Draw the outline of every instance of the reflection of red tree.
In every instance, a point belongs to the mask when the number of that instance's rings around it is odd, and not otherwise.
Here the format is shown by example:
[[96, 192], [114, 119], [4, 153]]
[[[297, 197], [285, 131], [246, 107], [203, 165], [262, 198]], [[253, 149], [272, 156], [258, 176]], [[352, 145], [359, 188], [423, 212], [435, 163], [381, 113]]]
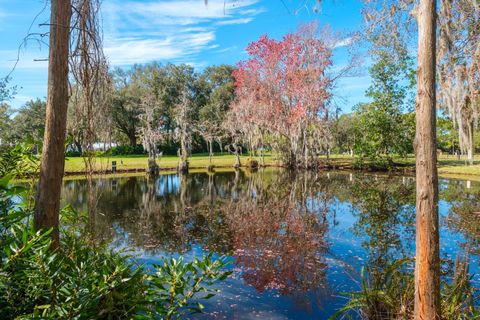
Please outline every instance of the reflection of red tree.
[[325, 271], [326, 265], [322, 256], [326, 249], [325, 237], [326, 227], [319, 223], [317, 216], [301, 207], [292, 205], [288, 200], [255, 202], [244, 199], [241, 203], [233, 203], [228, 209], [228, 218], [233, 230], [235, 263], [241, 270], [244, 280], [259, 291], [270, 289], [278, 289], [281, 294], [288, 294], [298, 291], [304, 291], [322, 286], [325, 281]]

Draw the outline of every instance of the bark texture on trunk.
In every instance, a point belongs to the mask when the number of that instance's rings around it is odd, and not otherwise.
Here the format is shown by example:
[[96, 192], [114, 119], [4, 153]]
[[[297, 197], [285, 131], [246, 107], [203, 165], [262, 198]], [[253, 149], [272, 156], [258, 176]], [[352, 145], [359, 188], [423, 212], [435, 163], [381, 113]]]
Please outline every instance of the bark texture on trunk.
[[137, 138], [135, 132], [133, 131], [128, 134], [130, 146], [134, 148], [135, 147], [137, 146]]
[[469, 166], [474, 164], [474, 148], [475, 150], [474, 141], [474, 125], [472, 122], [469, 126], [468, 131], [468, 141], [467, 158]]
[[64, 172], [64, 160], [66, 129], [67, 110], [69, 98], [68, 87], [68, 65], [69, 43], [71, 11], [71, 0], [51, 0], [50, 39], [48, 77], [48, 86], [44, 142], [35, 210], [34, 220], [36, 229], [46, 229], [53, 228], [52, 239], [52, 248], [58, 247], [59, 241], [59, 222], [60, 200], [62, 179]]
[[436, 49], [436, 0], [421, 0], [418, 13], [418, 59], [417, 82], [416, 123], [415, 151], [416, 157], [416, 255], [415, 276], [415, 320], [433, 320], [440, 319], [440, 264], [439, 253], [438, 188], [436, 142], [436, 103], [435, 89]]
[[178, 170], [180, 173], [184, 174], [188, 173], [189, 168], [188, 157], [188, 152], [187, 141], [185, 135], [182, 135], [181, 140], [181, 145], [180, 156], [181, 160]]

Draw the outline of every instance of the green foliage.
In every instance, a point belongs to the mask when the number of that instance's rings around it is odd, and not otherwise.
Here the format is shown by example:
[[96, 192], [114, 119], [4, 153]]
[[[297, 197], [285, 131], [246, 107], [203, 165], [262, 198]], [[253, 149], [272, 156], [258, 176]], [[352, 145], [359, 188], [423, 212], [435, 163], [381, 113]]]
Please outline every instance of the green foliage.
[[360, 134], [355, 127], [356, 118], [357, 114], [355, 113], [341, 115], [333, 124], [333, 136], [335, 145], [340, 153], [348, 152], [348, 153], [352, 154], [357, 138]]
[[8, 143], [10, 130], [11, 128], [11, 123], [12, 121], [10, 117], [12, 113], [12, 111], [9, 105], [5, 103], [0, 102], [0, 146], [5, 145]]
[[0, 317], [5, 320], [19, 316], [26, 318], [47, 318], [88, 319], [93, 316], [98, 319], [131, 317], [142, 303], [145, 286], [142, 269], [132, 267], [127, 258], [102, 248], [92, 248], [74, 232], [62, 232], [61, 250], [53, 252], [49, 249], [50, 243], [49, 232], [42, 233], [34, 231], [32, 226], [19, 222], [10, 225], [6, 243], [2, 243], [2, 254], [5, 258], [0, 273]]
[[142, 145], [137, 145], [133, 147], [129, 145], [124, 145], [122, 146], [112, 147], [108, 152], [109, 155], [138, 155], [145, 154], [145, 151]]
[[361, 275], [361, 291], [347, 294], [350, 298], [347, 304], [331, 317], [331, 319], [337, 319], [342, 316], [349, 319], [354, 319], [356, 315], [362, 319], [409, 319], [413, 308], [414, 286], [414, 279], [411, 271], [408, 271], [410, 260], [404, 259], [390, 263], [382, 270], [369, 270], [368, 275], [364, 274], [366, 269], [362, 268]]
[[452, 281], [449, 283], [445, 283], [442, 292], [442, 313], [445, 319], [469, 319], [478, 318], [480, 310], [475, 307], [475, 300], [476, 298], [474, 289], [471, 284], [471, 280], [473, 279], [473, 275], [469, 276], [469, 262], [468, 257], [462, 258], [458, 255], [455, 265], [454, 273]]
[[24, 176], [32, 176], [37, 172], [38, 168], [38, 156], [32, 152], [32, 146], [29, 144], [21, 143], [13, 147], [6, 150], [0, 153], [0, 177], [11, 176], [11, 177]]
[[34, 145], [31, 148], [32, 151], [38, 151], [42, 143], [45, 125], [45, 120], [46, 102], [40, 99], [36, 99], [27, 102], [24, 106], [17, 110], [11, 109], [8, 105], [0, 103], [0, 146], [4, 148], [9, 148], [23, 142], [27, 141]]
[[[361, 290], [353, 293], [345, 293], [350, 299], [344, 307], [331, 317], [331, 319], [376, 319], [380, 320], [397, 319], [413, 319], [414, 303], [414, 284], [413, 259], [400, 259], [386, 264], [385, 268], [374, 268], [368, 269], [362, 268], [361, 275]], [[468, 260], [457, 259], [454, 277], [445, 275], [441, 295], [442, 319], [477, 319], [479, 315], [479, 309], [476, 305], [474, 288], [469, 284], [472, 277], [468, 275]], [[447, 279], [451, 279], [450, 283]]]
[[452, 153], [456, 151], [460, 153], [458, 130], [455, 128], [453, 123], [451, 119], [444, 117], [437, 117], [437, 140], [438, 148], [445, 152]]
[[0, 221], [2, 233], [0, 240], [0, 319], [26, 318], [71, 319], [106, 318], [123, 318], [134, 313], [142, 300], [145, 289], [145, 276], [140, 268], [133, 268], [127, 257], [110, 251], [104, 247], [96, 247], [84, 236], [85, 232], [80, 220], [70, 220], [79, 215], [68, 207], [62, 212], [62, 222], [72, 227], [61, 229], [61, 248], [53, 252], [50, 248], [50, 230], [45, 232], [35, 231], [32, 222], [33, 205], [31, 189], [14, 183], [14, 178], [29, 173], [31, 169], [29, 165], [34, 161], [27, 145], [19, 145], [3, 155], [2, 178], [0, 182]]
[[[59, 249], [52, 251], [50, 245], [50, 230], [43, 232], [35, 230], [32, 223], [33, 205], [31, 189], [14, 182], [14, 177], [23, 176], [32, 169], [28, 167], [32, 157], [28, 146], [21, 145], [0, 156], [3, 162], [0, 183], [0, 319], [89, 319], [170, 318], [183, 314], [185, 310], [192, 311], [201, 311], [200, 304], [193, 305], [191, 299], [212, 297], [215, 291], [209, 287], [217, 281], [224, 280], [230, 273], [219, 270], [226, 265], [224, 257], [214, 260], [211, 255], [190, 263], [183, 263], [183, 259], [167, 261], [162, 265], [155, 266], [156, 272], [151, 274], [142, 266], [137, 265], [132, 257], [113, 251], [106, 246], [97, 243], [89, 236], [87, 219], [68, 206], [61, 211], [61, 243]], [[202, 292], [208, 293], [202, 297], [197, 296]]]
[[[149, 286], [148, 295], [149, 301], [154, 307], [154, 314], [165, 316], [166, 319], [181, 318], [190, 313], [201, 313], [204, 307], [198, 300], [209, 299], [213, 297], [219, 290], [211, 288], [214, 283], [225, 280], [232, 272], [221, 270], [230, 263], [223, 257], [216, 260], [212, 260], [212, 254], [209, 254], [201, 260], [196, 258], [192, 262], [184, 263], [182, 256], [178, 260], [173, 258], [169, 259], [163, 258], [163, 264], [158, 265], [154, 265], [155, 273], [149, 277]], [[152, 314], [148, 314], [146, 318], [151, 319]]]
[[6, 78], [0, 78], [0, 103], [10, 100], [16, 92], [17, 87], [10, 88], [8, 87], [8, 83], [10, 79], [9, 77], [4, 77]]
[[18, 143], [27, 139], [34, 141], [42, 141], [45, 128], [46, 102], [45, 100], [37, 99], [28, 101], [24, 106], [19, 109], [12, 121], [8, 141]]
[[82, 154], [79, 150], [75, 150], [71, 149], [72, 150], [68, 150], [65, 152], [65, 156], [68, 157], [78, 157], [82, 156]]
[[[188, 120], [190, 124], [199, 122], [207, 127], [210, 132], [218, 129], [234, 96], [234, 83], [232, 75], [233, 67], [226, 65], [208, 67], [201, 73], [196, 73], [192, 67], [184, 64], [179, 65], [152, 63], [143, 66], [135, 66], [129, 70], [115, 69], [112, 74], [114, 85], [114, 90], [112, 102], [109, 107], [109, 113], [117, 133], [115, 140], [133, 147], [137, 144], [145, 122], [146, 109], [153, 110], [151, 126], [165, 137], [159, 144], [158, 149], [165, 154], [177, 154], [178, 144], [174, 138], [174, 130], [179, 126], [176, 116], [178, 107], [181, 101], [182, 94], [186, 91], [189, 97], [189, 105]], [[193, 148], [198, 147], [200, 152], [206, 150], [202, 138], [198, 133], [194, 133], [192, 139], [194, 143]]]
[[220, 125], [224, 119], [227, 112], [234, 97], [235, 88], [234, 83], [234, 79], [232, 75], [234, 68], [228, 65], [222, 65], [218, 66], [214, 66], [206, 68], [203, 74], [199, 78], [199, 83], [204, 83], [204, 88], [207, 93], [208, 98], [205, 104], [200, 107], [199, 114], [200, 121], [210, 121]]
[[371, 103], [358, 105], [356, 109], [357, 115], [354, 127], [358, 137], [355, 141], [355, 151], [362, 158], [367, 158], [372, 161], [390, 165], [392, 161], [392, 154], [403, 156], [413, 151], [414, 129], [415, 124], [413, 115], [403, 113], [408, 110], [409, 103], [408, 94], [412, 84], [404, 83], [410, 79], [411, 59], [407, 56], [403, 56], [398, 62], [387, 50], [376, 52], [376, 62], [370, 69], [372, 84], [366, 92], [367, 97], [372, 99]]

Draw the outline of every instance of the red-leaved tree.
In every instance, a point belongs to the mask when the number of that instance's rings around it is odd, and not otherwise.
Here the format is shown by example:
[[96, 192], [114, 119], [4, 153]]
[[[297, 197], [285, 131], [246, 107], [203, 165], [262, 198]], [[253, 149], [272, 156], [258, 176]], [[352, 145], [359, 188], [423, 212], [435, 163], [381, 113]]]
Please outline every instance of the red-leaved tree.
[[[237, 98], [231, 107], [229, 115], [239, 127], [248, 127], [247, 133], [255, 132], [266, 135], [271, 147], [281, 155], [285, 163], [290, 166], [308, 166], [311, 159], [324, 147], [329, 136], [327, 126], [329, 103], [331, 99], [331, 91], [333, 84], [333, 77], [327, 73], [327, 69], [332, 65], [332, 46], [326, 37], [320, 37], [315, 24], [311, 24], [303, 27], [296, 33], [286, 35], [279, 41], [272, 39], [265, 35], [258, 40], [249, 44], [247, 51], [250, 58], [238, 64], [238, 69], [234, 71]], [[259, 130], [252, 130], [253, 126]]]

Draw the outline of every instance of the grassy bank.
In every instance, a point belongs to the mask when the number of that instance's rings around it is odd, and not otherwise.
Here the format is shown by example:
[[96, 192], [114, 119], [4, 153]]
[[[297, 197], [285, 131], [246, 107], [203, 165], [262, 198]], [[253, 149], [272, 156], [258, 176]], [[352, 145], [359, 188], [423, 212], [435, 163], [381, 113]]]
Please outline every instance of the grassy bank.
[[[141, 155], [132, 155], [128, 156], [121, 156], [99, 157], [95, 160], [96, 171], [103, 172], [111, 169], [112, 161], [116, 161], [118, 172], [124, 172], [135, 171], [142, 172], [146, 170], [148, 161], [147, 156]], [[456, 156], [442, 155], [438, 160], [439, 174], [443, 176], [480, 176], [480, 161], [476, 161], [473, 166], [467, 166], [464, 159], [459, 160]], [[332, 155], [328, 161], [325, 157], [320, 157], [321, 161], [327, 164], [334, 169], [353, 169], [354, 165], [355, 159], [344, 155]], [[65, 164], [65, 170], [66, 174], [79, 174], [83, 173], [85, 167], [83, 158], [79, 157], [67, 157]], [[212, 158], [212, 164], [218, 168], [231, 168], [235, 163], [235, 155], [217, 155]], [[210, 164], [208, 156], [204, 154], [193, 155], [190, 159], [190, 169], [204, 169]], [[179, 162], [178, 156], [164, 156], [157, 161], [162, 170], [175, 170]], [[415, 166], [415, 160], [413, 156], [405, 158], [398, 158], [393, 161], [398, 166], [394, 169], [413, 171]], [[279, 161], [270, 155], [265, 156], [265, 165], [270, 166], [280, 165]], [[240, 161], [244, 164], [251, 157], [247, 156], [242, 156]]]
[[[118, 171], [146, 171], [148, 164], [148, 157], [143, 155], [132, 155], [128, 156], [121, 156], [99, 157], [95, 158], [95, 167], [97, 171], [101, 171], [110, 170], [112, 165], [112, 161], [116, 161]], [[65, 172], [68, 174], [83, 173], [85, 170], [85, 166], [83, 158], [79, 157], [69, 157], [65, 159]], [[175, 170], [179, 163], [179, 157], [175, 156], [164, 156], [157, 160], [157, 162], [162, 170]], [[217, 155], [212, 158], [212, 164], [217, 167], [233, 167], [235, 163], [235, 155]], [[199, 154], [201, 155], [193, 155], [189, 160], [191, 169], [204, 168], [210, 164], [208, 155]], [[265, 165], [273, 165], [277, 162], [270, 156], [265, 156]], [[241, 156], [241, 162], [244, 163], [249, 159], [249, 156]]]

